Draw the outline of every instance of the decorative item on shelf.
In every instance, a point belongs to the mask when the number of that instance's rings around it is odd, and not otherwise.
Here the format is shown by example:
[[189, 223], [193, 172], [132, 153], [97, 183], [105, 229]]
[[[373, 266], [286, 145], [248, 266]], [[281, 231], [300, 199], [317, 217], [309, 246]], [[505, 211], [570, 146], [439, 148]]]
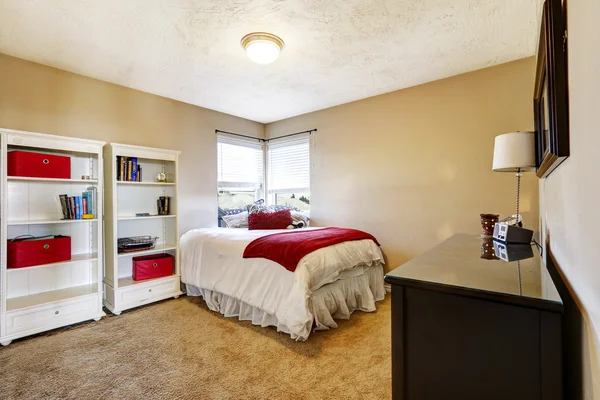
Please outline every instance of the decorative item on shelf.
[[150, 213], [144, 212], [142, 213], [136, 213], [135, 216], [138, 217], [149, 217], [150, 215]]
[[71, 260], [71, 237], [58, 235], [53, 235], [38, 237], [31, 235], [23, 235], [7, 240], [7, 268], [19, 268]]
[[163, 172], [161, 172], [156, 175], [156, 182], [161, 183], [167, 183], [167, 178], [165, 173]]
[[489, 237], [486, 237], [482, 239], [481, 253], [481, 259], [494, 260], [498, 258], [495, 256], [495, 252], [494, 243], [493, 239]]
[[536, 136], [535, 161], [538, 178], [545, 178], [565, 160], [570, 154], [567, 61], [567, 32], [563, 24], [563, 2], [559, 0], [545, 0], [543, 7], [537, 58], [537, 66], [534, 90], [534, 121]]
[[117, 241], [118, 253], [124, 253], [140, 251], [145, 250], [150, 250], [154, 248], [156, 243], [157, 237], [147, 236], [138, 236], [122, 238], [118, 238]]
[[170, 197], [168, 196], [161, 196], [157, 199], [157, 203], [158, 215], [169, 215], [169, 209]]
[[484, 237], [492, 237], [492, 236], [494, 232], [494, 227], [495, 223], [499, 221], [499, 215], [495, 214], [480, 214], [481, 224], [483, 231], [481, 236]]
[[87, 175], [82, 175], [81, 178], [83, 180], [92, 180], [93, 178], [91, 176]]

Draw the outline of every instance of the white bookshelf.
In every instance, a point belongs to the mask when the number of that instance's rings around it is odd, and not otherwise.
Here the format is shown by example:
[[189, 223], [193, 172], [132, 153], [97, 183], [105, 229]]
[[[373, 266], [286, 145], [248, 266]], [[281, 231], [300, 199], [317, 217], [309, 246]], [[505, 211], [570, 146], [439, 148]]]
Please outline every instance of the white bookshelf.
[[[102, 276], [103, 254], [102, 236], [103, 228], [101, 218], [82, 220], [64, 220], [59, 198], [60, 193], [70, 196], [80, 195], [90, 187], [95, 187], [98, 193], [97, 206], [98, 214], [102, 211], [103, 175], [103, 164], [102, 151], [104, 142], [10, 130], [0, 129], [0, 198], [1, 202], [0, 219], [0, 336], [0, 344], [7, 345], [14, 339], [88, 320], [98, 320], [105, 315], [102, 309]], [[63, 235], [71, 237], [71, 260], [20, 268], [10, 268], [7, 264], [7, 241], [22, 235], [44, 236], [49, 235]], [[7, 153], [14, 150], [31, 151], [71, 157], [71, 179], [7, 176]], [[80, 179], [89, 175], [92, 179]]]
[[[183, 293], [180, 289], [178, 207], [178, 151], [110, 143], [104, 147], [105, 211], [104, 217], [105, 229], [105, 247], [106, 257], [103, 282], [105, 294], [104, 305], [113, 313], [118, 315], [124, 310], [147, 304], [172, 297], [176, 298]], [[173, 270], [170, 276], [140, 281], [133, 281], [133, 256], [168, 253], [175, 257]], [[135, 157], [142, 168], [142, 182], [117, 181], [117, 156], [126, 157]], [[148, 235], [158, 238], [154, 249], [118, 254], [117, 239], [127, 237]], [[161, 196], [170, 196], [169, 215], [157, 215], [157, 199]], [[161, 172], [167, 176], [167, 182], [156, 182], [156, 175]], [[136, 217], [136, 213], [149, 213], [150, 216]]]

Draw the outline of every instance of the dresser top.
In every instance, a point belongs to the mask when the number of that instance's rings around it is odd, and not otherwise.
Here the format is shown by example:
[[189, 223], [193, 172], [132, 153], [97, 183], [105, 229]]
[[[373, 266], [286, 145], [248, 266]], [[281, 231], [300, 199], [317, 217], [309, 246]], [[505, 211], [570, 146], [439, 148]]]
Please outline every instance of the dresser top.
[[554, 303], [558, 305], [562, 303], [554, 284], [542, 261], [536, 248], [526, 245], [508, 245], [508, 251], [530, 257], [519, 261], [507, 262], [501, 259], [487, 259], [483, 257], [494, 257], [494, 242], [490, 239], [483, 239], [477, 235], [457, 234], [430, 250], [418, 256], [387, 274], [385, 279], [388, 283], [403, 284], [414, 282], [427, 283], [455, 288], [468, 289], [481, 293], [538, 300], [544, 302]]

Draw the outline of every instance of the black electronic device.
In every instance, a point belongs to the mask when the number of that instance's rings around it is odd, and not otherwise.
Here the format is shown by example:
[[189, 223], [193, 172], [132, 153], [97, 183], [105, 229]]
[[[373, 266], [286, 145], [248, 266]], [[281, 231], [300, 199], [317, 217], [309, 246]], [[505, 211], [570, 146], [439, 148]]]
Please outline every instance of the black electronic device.
[[494, 229], [493, 238], [502, 242], [509, 243], [530, 244], [533, 236], [533, 231], [528, 229], [512, 225], [501, 223], [496, 223]]

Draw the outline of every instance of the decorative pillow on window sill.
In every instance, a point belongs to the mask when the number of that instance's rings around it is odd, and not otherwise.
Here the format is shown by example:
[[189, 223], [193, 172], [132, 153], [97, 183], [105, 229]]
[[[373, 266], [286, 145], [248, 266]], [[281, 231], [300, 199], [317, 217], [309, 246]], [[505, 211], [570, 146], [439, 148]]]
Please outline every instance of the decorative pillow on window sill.
[[223, 221], [227, 224], [227, 227], [232, 228], [248, 228], [248, 211], [244, 211], [239, 213], [230, 215], [226, 215], [222, 216]]
[[224, 215], [233, 215], [238, 214], [243, 212], [247, 212], [247, 207], [245, 206], [240, 207], [227, 209], [225, 209], [223, 211]]
[[251, 212], [248, 216], [248, 230], [261, 230], [282, 229], [286, 229], [293, 221], [290, 210], [279, 210], [281, 211], [270, 212], [266, 211], [260, 212]]
[[265, 207], [264, 203], [265, 203], [264, 199], [261, 199], [251, 204], [247, 205], [247, 209], [248, 213], [251, 213], [262, 208], [263, 207]]

